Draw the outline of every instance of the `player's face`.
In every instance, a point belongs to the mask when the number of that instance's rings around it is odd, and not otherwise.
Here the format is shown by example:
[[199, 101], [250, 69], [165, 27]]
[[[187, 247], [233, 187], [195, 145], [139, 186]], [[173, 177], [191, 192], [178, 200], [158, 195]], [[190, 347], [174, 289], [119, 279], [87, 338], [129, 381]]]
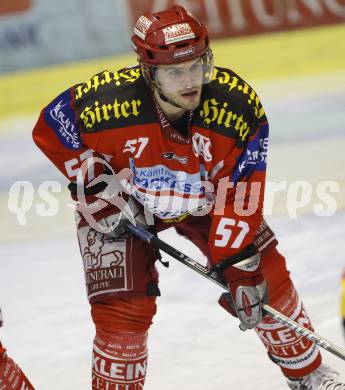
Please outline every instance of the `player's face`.
[[170, 65], [161, 65], [157, 67], [155, 78], [165, 96], [177, 103], [180, 106], [188, 110], [195, 109], [199, 104], [201, 95], [203, 80], [203, 67], [201, 58], [178, 64]]

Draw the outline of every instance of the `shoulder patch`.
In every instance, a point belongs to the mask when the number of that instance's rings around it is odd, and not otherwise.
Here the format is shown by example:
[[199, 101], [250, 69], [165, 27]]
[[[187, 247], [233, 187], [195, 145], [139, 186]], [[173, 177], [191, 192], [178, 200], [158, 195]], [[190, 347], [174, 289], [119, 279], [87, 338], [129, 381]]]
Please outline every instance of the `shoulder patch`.
[[247, 112], [243, 112], [243, 110], [237, 102], [233, 102], [217, 97], [212, 97], [212, 98], [203, 100], [201, 108], [199, 112], [200, 119], [202, 120], [202, 125], [207, 128], [211, 128], [223, 134], [234, 138], [238, 138], [243, 142], [247, 140], [251, 133], [251, 125], [249, 116]]
[[260, 125], [256, 135], [249, 140], [243, 153], [238, 157], [236, 167], [232, 174], [231, 181], [235, 183], [242, 177], [249, 177], [253, 171], [262, 172], [266, 170], [267, 155], [268, 147], [268, 134], [269, 130], [267, 122]]
[[215, 131], [229, 137], [237, 139], [239, 145], [243, 144], [251, 136], [260, 120], [264, 120], [265, 114], [264, 110], [258, 97], [253, 89], [233, 72], [229, 70], [221, 68], [215, 68], [213, 81], [208, 85], [204, 87], [202, 98], [199, 109], [195, 118], [195, 124], [206, 128], [210, 128]]
[[151, 123], [154, 119], [154, 115], [149, 94], [149, 90], [144, 79], [141, 75], [139, 67], [119, 71], [115, 73], [104, 72], [93, 77], [88, 85], [81, 87], [81, 89], [77, 86], [75, 89], [75, 103], [77, 118], [77, 123], [82, 133], [93, 133], [109, 129], [113, 129], [141, 124]]
[[265, 113], [259, 98], [253, 88], [235, 73], [227, 69], [223, 68], [215, 68], [214, 75], [214, 81], [219, 85], [224, 86], [226, 90], [230, 93], [233, 91], [238, 91], [242, 96], [243, 94], [243, 99], [247, 101], [248, 105], [252, 108], [255, 116], [259, 120], [264, 117]]
[[101, 92], [108, 87], [119, 87], [133, 83], [140, 78], [141, 74], [140, 68], [136, 66], [137, 67], [125, 68], [115, 72], [111, 72], [106, 70], [95, 75], [89, 80], [87, 82], [80, 84], [75, 87], [75, 94], [74, 98], [76, 102], [79, 100], [86, 97], [90, 94], [93, 94], [99, 91]]
[[82, 148], [79, 131], [75, 124], [75, 115], [74, 111], [71, 107], [71, 90], [66, 90], [50, 103], [44, 110], [44, 118], [46, 122], [54, 131], [58, 137], [61, 143], [66, 147], [74, 150]]

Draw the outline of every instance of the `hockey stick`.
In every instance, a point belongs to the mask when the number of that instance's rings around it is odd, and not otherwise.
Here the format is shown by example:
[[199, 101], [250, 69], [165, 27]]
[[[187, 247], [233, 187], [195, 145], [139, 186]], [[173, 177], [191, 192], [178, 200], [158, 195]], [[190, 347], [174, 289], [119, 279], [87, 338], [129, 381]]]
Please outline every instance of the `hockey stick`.
[[[227, 286], [223, 281], [218, 279], [216, 273], [211, 273], [207, 268], [202, 265], [160, 239], [155, 235], [138, 225], [135, 226], [129, 222], [126, 225], [129, 230], [137, 237], [147, 242], [156, 248], [163, 251], [209, 280], [226, 290], [229, 291]], [[298, 334], [308, 339], [343, 360], [345, 360], [345, 350], [341, 348], [314, 332], [304, 327], [265, 303], [262, 307], [264, 311], [272, 318], [293, 330]]]

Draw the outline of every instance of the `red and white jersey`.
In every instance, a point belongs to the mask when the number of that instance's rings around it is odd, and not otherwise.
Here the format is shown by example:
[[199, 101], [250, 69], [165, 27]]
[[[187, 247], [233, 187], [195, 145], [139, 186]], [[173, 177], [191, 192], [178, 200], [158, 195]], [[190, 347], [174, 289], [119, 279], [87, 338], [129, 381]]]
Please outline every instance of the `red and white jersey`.
[[[132, 195], [155, 215], [162, 220], [178, 219], [206, 205], [213, 205], [210, 215], [212, 219], [209, 244], [214, 262], [238, 252], [251, 243], [261, 223], [268, 139], [268, 125], [264, 110], [254, 90], [233, 71], [222, 68], [215, 68], [213, 81], [204, 86], [200, 104], [196, 110], [190, 113], [188, 130], [185, 134], [171, 127], [154, 98], [143, 77], [138, 66], [113, 72], [105, 71], [94, 76], [85, 83], [76, 85], [61, 94], [43, 109], [33, 133], [35, 143], [70, 181], [75, 181], [78, 170], [83, 161], [92, 156], [104, 156], [116, 173], [127, 167], [132, 171]], [[92, 180], [94, 172], [90, 171], [88, 180]], [[249, 203], [250, 189], [254, 195]]]

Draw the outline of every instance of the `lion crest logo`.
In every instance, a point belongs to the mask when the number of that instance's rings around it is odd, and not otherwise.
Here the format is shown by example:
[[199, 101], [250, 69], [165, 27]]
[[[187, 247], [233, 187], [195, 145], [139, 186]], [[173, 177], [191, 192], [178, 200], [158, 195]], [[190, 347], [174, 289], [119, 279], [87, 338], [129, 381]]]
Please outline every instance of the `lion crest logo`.
[[103, 266], [110, 267], [121, 266], [124, 261], [124, 253], [119, 250], [111, 248], [113, 246], [111, 244], [115, 239], [106, 237], [106, 235], [99, 232], [91, 228], [90, 229], [87, 234], [87, 245], [84, 250], [83, 255], [84, 266], [86, 271], [89, 271], [99, 269]]

